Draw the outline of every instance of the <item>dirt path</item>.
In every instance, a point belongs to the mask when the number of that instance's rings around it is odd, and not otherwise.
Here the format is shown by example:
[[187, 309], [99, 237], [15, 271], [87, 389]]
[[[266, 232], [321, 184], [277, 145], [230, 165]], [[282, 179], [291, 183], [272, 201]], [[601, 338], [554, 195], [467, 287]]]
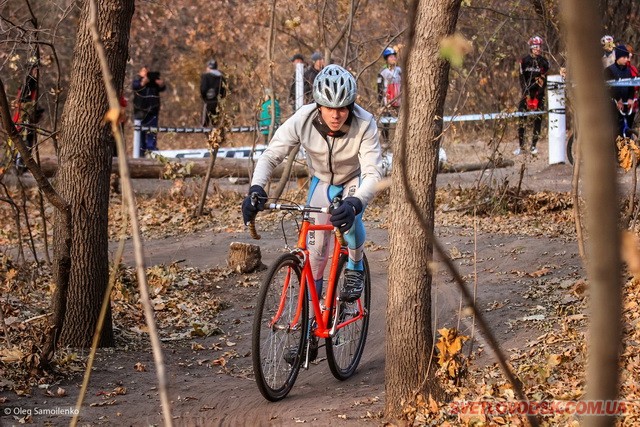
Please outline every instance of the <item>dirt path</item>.
[[[372, 270], [372, 316], [366, 349], [357, 374], [345, 383], [335, 380], [329, 371], [323, 349], [318, 360], [308, 371], [302, 371], [291, 393], [284, 401], [273, 403], [266, 402], [257, 390], [251, 373], [250, 332], [257, 288], [233, 286], [242, 277], [233, 275], [221, 289], [221, 296], [230, 298], [231, 306], [222, 312], [218, 326], [225, 332], [222, 336], [165, 343], [164, 352], [175, 425], [199, 426], [222, 425], [292, 425], [303, 422], [312, 425], [381, 425], [383, 421], [376, 417], [384, 407], [384, 346], [388, 253], [388, 240], [386, 230], [371, 228], [368, 239], [383, 248], [368, 253]], [[528, 275], [543, 268], [550, 270], [545, 279], [555, 278], [557, 283], [578, 273], [577, 256], [570, 245], [560, 239], [480, 234], [477, 241], [480, 257], [477, 261], [478, 300], [504, 349], [519, 346], [528, 338], [539, 335], [534, 323], [522, 319], [533, 314], [549, 315], [541, 296], [548, 298], [548, 292], [535, 297], [536, 279]], [[101, 350], [97, 359], [82, 414], [83, 425], [162, 425], [155, 369], [150, 351], [136, 352], [120, 350]], [[233, 241], [249, 241], [247, 236], [234, 234], [214, 234], [206, 233], [146, 242], [147, 263], [168, 263], [181, 260], [190, 267], [209, 268], [224, 264], [229, 243]], [[434, 281], [434, 315], [437, 328], [455, 326], [458, 321], [459, 294], [447, 273], [441, 270]], [[463, 275], [469, 278], [473, 271], [474, 237], [465, 231], [452, 227], [437, 230], [441, 239], [452, 252], [459, 253], [457, 261]], [[43, 390], [36, 390], [31, 398], [12, 398], [10, 404], [27, 408], [74, 407], [82, 378], [61, 385], [69, 394], [61, 398], [45, 397]], [[279, 254], [283, 245], [277, 232], [263, 232], [262, 248], [264, 260], [267, 264]], [[68, 425], [68, 417], [34, 417], [35, 424]], [[464, 333], [471, 334], [471, 320], [463, 317], [460, 326]], [[104, 396], [118, 387], [127, 387], [126, 395]], [[492, 363], [490, 353], [485, 351], [477, 363]], [[133, 368], [138, 362], [146, 365], [146, 372], [138, 372]], [[221, 357], [228, 361], [224, 367], [211, 363]], [[483, 337], [476, 335], [477, 345], [484, 346]], [[193, 343], [202, 345], [203, 350], [191, 350]]]
[[[388, 239], [386, 230], [369, 225], [368, 238], [377, 250], [368, 250], [373, 282], [372, 314], [367, 344], [358, 372], [349, 381], [339, 382], [330, 374], [322, 348], [317, 363], [301, 373], [291, 393], [283, 402], [267, 403], [256, 388], [251, 372], [250, 333], [257, 286], [239, 286], [242, 276], [232, 276], [220, 286], [220, 296], [232, 303], [219, 315], [219, 325], [224, 335], [165, 343], [164, 352], [175, 425], [197, 426], [292, 425], [300, 423], [322, 426], [333, 425], [380, 425], [384, 422], [378, 417], [384, 405], [385, 310], [387, 289]], [[438, 236], [454, 258], [470, 287], [477, 281], [478, 302], [504, 349], [522, 347], [528, 338], [540, 335], [535, 319], [540, 316], [556, 316], [551, 303], [562, 298], [562, 289], [582, 273], [575, 243], [561, 238], [480, 233], [476, 238], [469, 229], [442, 226], [437, 229]], [[117, 350], [100, 350], [82, 412], [81, 425], [162, 425], [156, 377], [151, 351]], [[204, 232], [144, 242], [147, 265], [180, 261], [184, 265], [203, 269], [225, 265], [228, 246], [233, 241], [250, 241], [245, 234]], [[434, 280], [434, 320], [436, 328], [458, 326], [466, 334], [472, 334], [472, 319], [458, 316], [460, 301], [459, 292], [446, 271], [439, 271]], [[75, 405], [82, 379], [61, 383], [68, 395], [59, 398], [47, 396], [43, 390], [35, 389], [31, 397], [10, 396], [4, 407], [41, 408], [69, 408]], [[567, 166], [547, 166], [541, 163], [535, 174], [527, 175], [526, 182], [534, 188], [551, 188], [556, 191], [570, 191], [571, 168]], [[266, 265], [275, 258], [284, 247], [279, 232], [264, 232], [260, 243]], [[440, 175], [439, 185], [456, 185], [475, 182], [479, 172]], [[39, 415], [32, 418], [36, 425], [68, 425], [69, 418], [63, 415], [49, 416]], [[482, 337], [476, 330], [474, 348], [484, 347], [476, 363], [492, 363], [493, 359]], [[496, 172], [494, 179], [516, 182], [520, 170], [517, 166]], [[0, 425], [12, 425], [16, 419], [0, 415]], [[126, 394], [109, 396], [117, 387], [126, 387]], [[138, 363], [144, 364], [147, 370], [139, 373], [133, 367]], [[124, 262], [133, 264], [130, 247]], [[213, 364], [223, 359], [226, 365]]]

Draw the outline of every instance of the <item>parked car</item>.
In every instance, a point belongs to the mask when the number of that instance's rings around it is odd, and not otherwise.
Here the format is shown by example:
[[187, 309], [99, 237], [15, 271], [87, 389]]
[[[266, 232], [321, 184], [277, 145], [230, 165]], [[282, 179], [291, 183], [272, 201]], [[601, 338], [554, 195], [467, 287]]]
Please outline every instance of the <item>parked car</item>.
[[[208, 148], [203, 148], [199, 149], [190, 149], [168, 150], [158, 150], [153, 152], [167, 158], [175, 158], [179, 159], [194, 158], [208, 158], [212, 154]], [[250, 158], [252, 147], [229, 147], [227, 148], [219, 148], [217, 154], [217, 158]], [[253, 158], [257, 159], [262, 153], [266, 149], [266, 145], [257, 145], [255, 148]]]

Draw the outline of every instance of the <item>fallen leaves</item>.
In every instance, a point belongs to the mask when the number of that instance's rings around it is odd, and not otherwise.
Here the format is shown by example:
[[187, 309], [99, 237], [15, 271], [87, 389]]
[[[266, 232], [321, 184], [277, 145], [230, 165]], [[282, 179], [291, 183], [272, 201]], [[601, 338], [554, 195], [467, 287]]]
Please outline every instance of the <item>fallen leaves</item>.
[[[182, 179], [175, 179], [170, 191], [150, 196], [144, 195], [136, 195], [136, 201], [142, 234], [144, 238], [161, 238], [192, 233], [209, 228], [220, 231], [240, 231], [244, 229], [240, 215], [240, 206], [242, 199], [242, 195], [233, 191], [223, 191], [219, 190], [213, 194], [209, 194], [205, 202], [204, 210], [208, 212], [216, 211], [216, 215], [208, 215], [194, 216], [193, 212], [199, 202], [198, 198], [200, 191], [194, 182], [187, 182]], [[109, 208], [109, 234], [111, 239], [119, 238], [123, 232], [129, 238], [130, 232], [126, 218], [127, 212], [122, 210], [121, 199], [112, 199]], [[180, 174], [180, 171], [170, 171], [169, 174]], [[123, 230], [121, 225], [127, 225], [127, 229]]]
[[16, 347], [0, 349], [0, 361], [6, 364], [18, 362], [22, 360], [25, 355], [23, 353], [20, 349]]
[[640, 157], [640, 149], [632, 139], [618, 136], [616, 143], [618, 150], [618, 158], [619, 164], [624, 170], [628, 172], [632, 168], [634, 156], [637, 162]]
[[96, 396], [102, 396], [106, 398], [109, 398], [120, 395], [126, 395], [127, 393], [127, 388], [122, 386], [117, 386], [113, 391], [109, 392], [101, 391], [97, 393], [96, 392]]
[[448, 328], [442, 328], [437, 331], [440, 335], [435, 347], [438, 351], [438, 363], [441, 368], [447, 375], [450, 379], [458, 379], [464, 367], [464, 362], [462, 358], [461, 352], [464, 342], [468, 340], [468, 336], [461, 335], [456, 328], [446, 329]]

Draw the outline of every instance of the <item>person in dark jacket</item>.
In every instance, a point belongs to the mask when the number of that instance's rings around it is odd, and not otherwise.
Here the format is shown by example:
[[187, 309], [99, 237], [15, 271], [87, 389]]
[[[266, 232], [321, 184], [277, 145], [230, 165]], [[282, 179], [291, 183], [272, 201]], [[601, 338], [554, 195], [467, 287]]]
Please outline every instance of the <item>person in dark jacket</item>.
[[[141, 121], [141, 126], [157, 127], [158, 125], [160, 106], [160, 93], [166, 89], [165, 83], [160, 77], [160, 72], [151, 72], [147, 66], [143, 66], [134, 79], [132, 85], [134, 96], [133, 104], [134, 108], [134, 119]], [[157, 150], [157, 133], [153, 132], [141, 131], [140, 156], [144, 155], [146, 151]]]
[[[610, 91], [615, 107], [615, 113], [617, 118], [618, 128], [618, 136], [624, 136], [625, 124], [628, 128], [632, 126], [635, 114], [633, 110], [635, 100], [634, 99], [635, 88], [632, 86], [612, 86]], [[615, 62], [605, 69], [605, 80], [614, 80], [633, 77], [631, 68], [629, 65], [629, 51], [625, 45], [618, 45], [615, 49]]]
[[[541, 55], [543, 40], [540, 36], [535, 36], [530, 38], [528, 42], [530, 53], [521, 59], [520, 63], [519, 78], [522, 91], [522, 97], [517, 108], [519, 112], [534, 111], [543, 111], [545, 95], [547, 74], [549, 70], [549, 63], [547, 59]], [[535, 156], [538, 152], [537, 145], [542, 123], [542, 115], [535, 115], [532, 120], [527, 117], [519, 118], [518, 137], [519, 146], [514, 152], [515, 155], [519, 155], [525, 152], [525, 126], [528, 121], [533, 121], [533, 132], [530, 152]]]
[[311, 65], [307, 67], [304, 73], [304, 102], [305, 104], [313, 102], [313, 97], [312, 93], [314, 81], [319, 72], [324, 68], [325, 64], [324, 58], [320, 52], [314, 52], [311, 56]]
[[201, 75], [200, 86], [200, 92], [201, 98], [204, 102], [202, 118], [202, 126], [204, 127], [217, 125], [220, 111], [219, 107], [220, 99], [226, 97], [228, 88], [226, 80], [223, 74], [218, 69], [217, 60], [211, 59], [207, 64], [207, 71]]
[[[44, 111], [38, 104], [39, 61], [35, 58], [30, 60], [27, 65], [29, 70], [25, 77], [24, 83], [20, 88], [17, 95], [15, 110], [12, 119], [27, 148], [31, 149], [36, 145], [37, 135], [35, 126], [41, 118]], [[24, 162], [19, 153], [16, 154], [16, 166], [18, 173], [23, 173], [26, 169]]]

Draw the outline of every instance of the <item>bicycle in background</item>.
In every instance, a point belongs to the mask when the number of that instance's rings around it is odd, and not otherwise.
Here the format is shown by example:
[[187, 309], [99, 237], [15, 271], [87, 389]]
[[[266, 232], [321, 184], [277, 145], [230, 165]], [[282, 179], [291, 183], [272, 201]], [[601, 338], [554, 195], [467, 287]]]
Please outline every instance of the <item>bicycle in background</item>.
[[[254, 316], [252, 336], [252, 359], [256, 383], [262, 395], [269, 401], [278, 401], [286, 397], [293, 387], [301, 368], [308, 369], [309, 363], [317, 357], [318, 339], [324, 339], [328, 365], [333, 376], [339, 380], [346, 380], [354, 374], [362, 356], [366, 342], [370, 311], [370, 297], [371, 283], [369, 266], [365, 255], [363, 260], [365, 277], [364, 289], [359, 299], [353, 302], [341, 301], [339, 295], [348, 256], [346, 245], [339, 231], [330, 224], [315, 225], [310, 222], [310, 213], [330, 213], [333, 208], [339, 206], [339, 200], [334, 200], [334, 206], [327, 208], [303, 206], [292, 204], [265, 204], [266, 209], [298, 212], [303, 216], [296, 247], [279, 257], [270, 267], [261, 285]], [[310, 231], [334, 231], [334, 243], [324, 298], [318, 292], [310, 265], [307, 238]], [[253, 225], [251, 229], [253, 238], [259, 238]]]

